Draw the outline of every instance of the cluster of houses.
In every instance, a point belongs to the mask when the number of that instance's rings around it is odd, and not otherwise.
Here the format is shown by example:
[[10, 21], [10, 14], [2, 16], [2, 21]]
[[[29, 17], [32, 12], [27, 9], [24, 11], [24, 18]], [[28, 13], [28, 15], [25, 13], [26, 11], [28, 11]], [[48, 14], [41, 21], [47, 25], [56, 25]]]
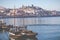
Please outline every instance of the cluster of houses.
[[39, 7], [33, 5], [31, 6], [24, 6], [23, 4], [23, 6], [19, 8], [15, 8], [15, 6], [13, 9], [5, 8], [1, 6], [0, 7], [0, 16], [60, 16], [60, 11], [51, 11], [43, 9]]

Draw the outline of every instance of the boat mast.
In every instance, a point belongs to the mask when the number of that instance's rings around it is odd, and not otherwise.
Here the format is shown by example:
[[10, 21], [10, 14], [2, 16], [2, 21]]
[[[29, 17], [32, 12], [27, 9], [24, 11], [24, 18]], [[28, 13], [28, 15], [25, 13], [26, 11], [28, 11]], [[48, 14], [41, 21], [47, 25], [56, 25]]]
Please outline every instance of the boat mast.
[[14, 10], [13, 14], [14, 12], [14, 27], [15, 25], [15, 12], [16, 14], [15, 10], [16, 12], [15, 8], [15, 4], [14, 7], [13, 12]]
[[14, 10], [13, 8], [14, 13], [13, 11], [14, 15], [14, 27], [16, 30], [14, 31], [17, 31], [16, 22], [15, 16], [16, 12], [16, 9], [14, 4]]

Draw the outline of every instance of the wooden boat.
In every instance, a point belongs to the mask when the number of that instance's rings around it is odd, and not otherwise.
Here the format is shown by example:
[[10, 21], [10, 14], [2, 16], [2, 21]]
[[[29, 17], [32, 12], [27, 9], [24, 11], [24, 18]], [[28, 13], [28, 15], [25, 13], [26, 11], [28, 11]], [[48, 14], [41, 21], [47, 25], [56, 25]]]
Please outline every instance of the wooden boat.
[[8, 26], [6, 25], [7, 24], [1, 21], [0, 22], [0, 31], [5, 30], [5, 31], [9, 30]]
[[25, 30], [21, 30], [18, 32], [12, 33], [14, 32], [10, 33], [10, 37], [15, 39], [18, 38], [29, 38], [27, 37], [32, 38], [36, 37], [37, 33], [32, 32], [32, 31]]

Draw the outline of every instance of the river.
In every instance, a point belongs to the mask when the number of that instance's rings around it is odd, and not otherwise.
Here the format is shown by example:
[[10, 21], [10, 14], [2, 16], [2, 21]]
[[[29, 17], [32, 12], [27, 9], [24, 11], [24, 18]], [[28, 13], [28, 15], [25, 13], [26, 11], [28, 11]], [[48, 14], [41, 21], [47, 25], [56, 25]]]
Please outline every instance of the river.
[[[24, 25], [28, 25], [27, 29], [29, 30], [33, 30], [31, 31], [35, 32], [39, 34], [36, 36], [38, 39], [39, 40], [60, 40], [60, 17], [39, 17], [37, 18], [15, 18], [15, 25], [17, 26]], [[14, 18], [2, 18], [4, 19], [0, 19], [0, 20], [4, 20], [2, 21], [4, 22], [8, 25], [11, 24], [9, 25], [14, 25]], [[0, 31], [0, 39], [2, 40], [8, 40], [8, 36], [9, 36], [6, 32], [2, 34]], [[6, 34], [6, 35], [5, 36], [5, 34]], [[5, 39], [3, 39], [3, 38], [4, 38]]]

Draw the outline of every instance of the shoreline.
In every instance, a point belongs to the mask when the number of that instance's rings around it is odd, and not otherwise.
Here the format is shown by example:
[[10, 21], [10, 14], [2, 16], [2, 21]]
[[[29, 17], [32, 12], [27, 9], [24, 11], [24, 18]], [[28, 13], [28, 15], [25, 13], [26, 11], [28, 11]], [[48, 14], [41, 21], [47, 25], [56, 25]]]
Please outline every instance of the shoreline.
[[16, 17], [12, 16], [2, 16], [4, 17], [0, 16], [0, 18], [35, 18], [46, 17], [60, 17], [60, 16], [14, 16]]

